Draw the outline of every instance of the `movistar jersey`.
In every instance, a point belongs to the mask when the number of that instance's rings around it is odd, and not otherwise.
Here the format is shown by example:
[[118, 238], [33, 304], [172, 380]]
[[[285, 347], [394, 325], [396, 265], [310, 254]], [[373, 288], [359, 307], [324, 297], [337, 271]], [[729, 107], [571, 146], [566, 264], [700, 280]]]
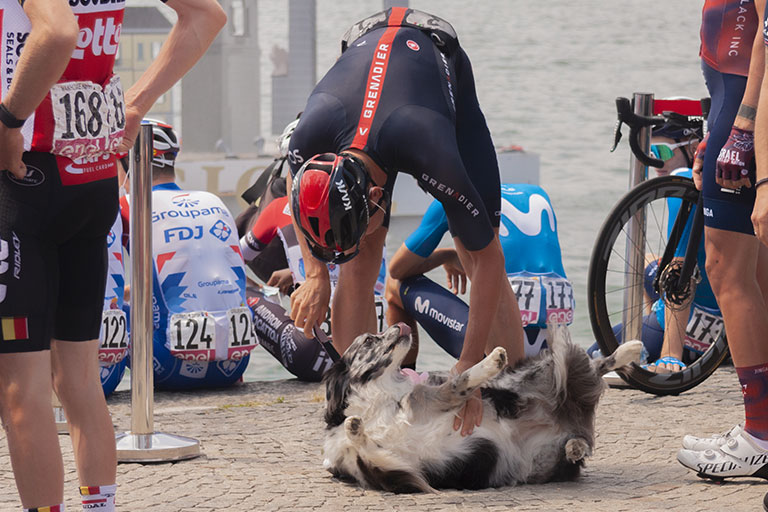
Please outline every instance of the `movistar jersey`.
[[[547, 319], [554, 315], [555, 319], [570, 323], [573, 318], [574, 303], [572, 286], [567, 279], [563, 265], [557, 231], [557, 223], [554, 211], [547, 193], [540, 186], [525, 184], [503, 184], [501, 188], [502, 211], [499, 234], [505, 258], [505, 270], [516, 294], [525, 325], [546, 325]], [[405, 244], [410, 251], [425, 258], [433, 252], [448, 229], [448, 220], [439, 202], [435, 201], [430, 205], [420, 225], [413, 234], [406, 239]]]
[[303, 163], [317, 154], [354, 148], [365, 152], [388, 174], [386, 188], [391, 191], [398, 172], [405, 172], [415, 177], [420, 185], [442, 203], [449, 219], [451, 232], [458, 236], [469, 250], [481, 250], [492, 240], [499, 210], [499, 172], [492, 140], [477, 100], [471, 66], [465, 53], [459, 47], [451, 54], [441, 52], [424, 31], [399, 25], [407, 10], [393, 7], [387, 27], [371, 30], [352, 42], [313, 90], [290, 142], [289, 157], [292, 173], [296, 173]]

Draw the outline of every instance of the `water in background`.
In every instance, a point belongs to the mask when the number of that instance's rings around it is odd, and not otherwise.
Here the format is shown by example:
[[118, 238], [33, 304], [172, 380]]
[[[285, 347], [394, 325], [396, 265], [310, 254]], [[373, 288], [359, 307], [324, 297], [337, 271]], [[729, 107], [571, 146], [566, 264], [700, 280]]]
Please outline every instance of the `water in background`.
[[[683, 96], [699, 98], [707, 95], [700, 69], [698, 50], [702, 0], [597, 0], [533, 2], [529, 0], [491, 0], [471, 2], [455, 0], [410, 0], [409, 6], [441, 16], [453, 24], [473, 64], [478, 96], [496, 145], [516, 144], [541, 156], [541, 184], [550, 195], [557, 215], [565, 268], [574, 286], [577, 303], [576, 318], [571, 330], [575, 340], [585, 347], [593, 342], [586, 305], [586, 282], [591, 248], [597, 231], [609, 209], [627, 189], [629, 150], [625, 141], [614, 154], [609, 152], [615, 119], [614, 98], [638, 92], [654, 93], [656, 97]], [[353, 22], [381, 9], [381, 0], [318, 0], [317, 15], [318, 80], [338, 56], [340, 37]], [[270, 116], [270, 64], [268, 56], [273, 44], [287, 48], [287, 4], [282, 0], [258, 0], [262, 56], [262, 124], [267, 134]], [[257, 348], [245, 377], [250, 381], [292, 377], [265, 351]], [[452, 359], [424, 338], [418, 366], [422, 369], [444, 369], [452, 365]], [[387, 240], [390, 256], [416, 225], [419, 219], [395, 218]], [[442, 284], [444, 277], [438, 270], [430, 276]]]

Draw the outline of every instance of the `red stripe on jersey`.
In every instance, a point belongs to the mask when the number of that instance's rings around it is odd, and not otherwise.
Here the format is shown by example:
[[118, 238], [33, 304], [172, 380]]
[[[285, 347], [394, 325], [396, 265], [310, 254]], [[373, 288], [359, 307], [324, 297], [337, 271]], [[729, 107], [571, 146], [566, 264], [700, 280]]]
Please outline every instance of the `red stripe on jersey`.
[[158, 272], [162, 271], [162, 269], [165, 263], [171, 259], [172, 259], [175, 254], [176, 251], [173, 252], [160, 254], [157, 257], [157, 262]]
[[14, 317], [14, 327], [16, 339], [28, 339], [28, 334], [27, 317]]
[[407, 10], [405, 7], [393, 7], [388, 23], [388, 27], [376, 45], [366, 84], [366, 88], [363, 99], [363, 105], [360, 118], [356, 129], [354, 139], [350, 147], [362, 150], [366, 145], [374, 117], [380, 100], [382, 87], [386, 74], [393, 41]]

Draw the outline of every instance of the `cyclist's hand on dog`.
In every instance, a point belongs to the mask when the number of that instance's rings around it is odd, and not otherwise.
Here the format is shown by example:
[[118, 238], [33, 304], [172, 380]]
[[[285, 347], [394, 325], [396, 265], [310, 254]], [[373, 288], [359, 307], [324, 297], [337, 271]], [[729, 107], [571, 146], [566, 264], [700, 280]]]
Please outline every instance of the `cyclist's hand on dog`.
[[301, 329], [309, 330], [316, 325], [320, 325], [326, 317], [330, 296], [330, 281], [318, 278], [308, 278], [305, 282], [295, 290], [291, 296], [291, 318], [294, 322], [295, 326]]
[[703, 163], [706, 146], [709, 134], [707, 134], [698, 145], [694, 155], [692, 170], [693, 172], [692, 177], [697, 190], [702, 190], [703, 183], [702, 174]]
[[475, 426], [480, 426], [482, 420], [483, 408], [481, 392], [477, 388], [457, 414], [454, 420], [454, 430], [461, 428], [461, 435], [466, 436], [472, 434]]
[[467, 276], [459, 260], [458, 256], [454, 251], [454, 256], [448, 261], [443, 264], [447, 278], [447, 283], [449, 290], [453, 291], [454, 294], [462, 294], [466, 293]]
[[722, 187], [730, 189], [738, 189], [744, 186], [751, 187], [754, 174], [754, 132], [733, 127], [728, 139], [720, 151], [716, 166], [716, 182]]

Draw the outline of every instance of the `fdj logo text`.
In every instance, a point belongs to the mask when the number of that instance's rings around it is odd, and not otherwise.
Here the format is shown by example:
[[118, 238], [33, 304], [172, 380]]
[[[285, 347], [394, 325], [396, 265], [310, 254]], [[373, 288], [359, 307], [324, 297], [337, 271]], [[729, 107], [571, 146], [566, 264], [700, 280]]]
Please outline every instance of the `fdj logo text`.
[[203, 226], [195, 226], [194, 228], [182, 227], [171, 228], [164, 231], [164, 238], [166, 243], [171, 242], [174, 238], [181, 241], [186, 240], [203, 238]]

